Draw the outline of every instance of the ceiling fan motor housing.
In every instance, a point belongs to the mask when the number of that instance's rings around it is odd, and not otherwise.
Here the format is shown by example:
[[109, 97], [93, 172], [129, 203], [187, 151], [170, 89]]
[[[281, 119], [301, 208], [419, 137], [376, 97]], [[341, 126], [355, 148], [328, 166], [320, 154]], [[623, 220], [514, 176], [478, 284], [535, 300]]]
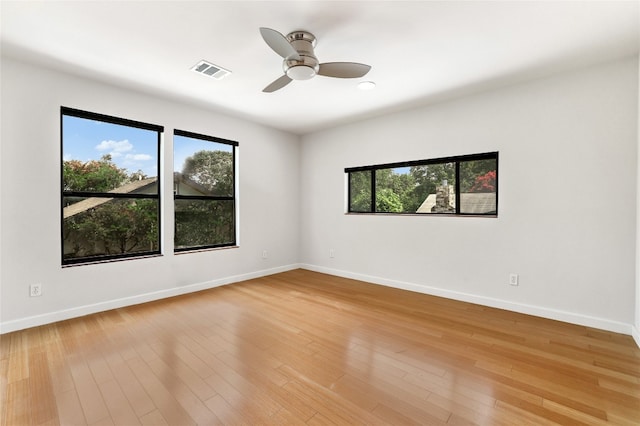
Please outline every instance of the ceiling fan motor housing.
[[295, 31], [288, 34], [286, 38], [292, 46], [299, 54], [299, 59], [286, 58], [283, 62], [283, 68], [286, 75], [293, 80], [306, 80], [310, 79], [316, 75], [319, 69], [319, 63], [314, 53], [313, 49], [316, 43], [316, 39], [314, 35], [305, 31]]

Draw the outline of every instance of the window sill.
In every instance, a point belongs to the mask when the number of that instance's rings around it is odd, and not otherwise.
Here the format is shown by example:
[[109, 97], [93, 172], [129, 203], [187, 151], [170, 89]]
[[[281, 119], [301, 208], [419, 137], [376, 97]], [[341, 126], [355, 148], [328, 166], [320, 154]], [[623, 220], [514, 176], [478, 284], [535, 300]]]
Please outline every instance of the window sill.
[[378, 212], [374, 213], [370, 212], [345, 212], [344, 215], [347, 216], [391, 216], [398, 217], [402, 216], [425, 217], [461, 217], [484, 218], [498, 218], [498, 214], [463, 214], [441, 213], [392, 213]]
[[189, 249], [178, 251], [174, 251], [174, 255], [179, 255], [195, 253], [203, 252], [218, 251], [220, 250], [235, 249], [239, 248], [239, 245], [233, 245], [229, 246], [214, 247], [206, 248], [199, 248]]
[[101, 259], [82, 261], [72, 263], [62, 264], [62, 268], [69, 268], [78, 266], [82, 266], [102, 264], [136, 260], [154, 258], [164, 256], [160, 253], [154, 253], [152, 254], [148, 254], [136, 256], [130, 256], [115, 258], [105, 259]]

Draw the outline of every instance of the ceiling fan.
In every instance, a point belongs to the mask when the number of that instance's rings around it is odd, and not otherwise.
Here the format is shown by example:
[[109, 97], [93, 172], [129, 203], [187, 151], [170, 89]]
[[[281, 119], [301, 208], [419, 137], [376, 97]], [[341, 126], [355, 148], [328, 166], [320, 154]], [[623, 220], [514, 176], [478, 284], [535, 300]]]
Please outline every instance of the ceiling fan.
[[351, 62], [333, 62], [320, 64], [314, 53], [313, 49], [316, 43], [316, 39], [314, 35], [306, 31], [294, 31], [285, 36], [276, 30], [262, 27], [260, 32], [266, 44], [279, 55], [284, 58], [283, 65], [284, 75], [280, 77], [264, 88], [263, 92], [270, 93], [282, 88], [294, 80], [307, 80], [312, 78], [316, 75], [339, 78], [357, 78], [366, 75], [372, 66]]

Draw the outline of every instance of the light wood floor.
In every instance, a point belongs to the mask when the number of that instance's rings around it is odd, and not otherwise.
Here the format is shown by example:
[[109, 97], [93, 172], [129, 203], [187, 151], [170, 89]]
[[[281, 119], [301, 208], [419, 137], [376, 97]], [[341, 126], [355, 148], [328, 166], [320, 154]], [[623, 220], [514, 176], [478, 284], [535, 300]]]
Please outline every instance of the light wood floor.
[[637, 425], [640, 421], [640, 351], [631, 337], [414, 293], [298, 270], [166, 300], [112, 311], [0, 336], [2, 425], [98, 424], [102, 425], [275, 424], [412, 424], [493, 425], [596, 424]]

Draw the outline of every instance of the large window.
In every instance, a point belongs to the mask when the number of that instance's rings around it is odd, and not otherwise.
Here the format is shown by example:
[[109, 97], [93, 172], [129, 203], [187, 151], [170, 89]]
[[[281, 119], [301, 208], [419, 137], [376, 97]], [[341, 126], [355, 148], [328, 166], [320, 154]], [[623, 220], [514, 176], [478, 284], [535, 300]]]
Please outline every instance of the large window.
[[348, 213], [438, 214], [479, 215], [497, 215], [498, 188], [498, 152], [480, 154], [349, 168], [344, 169], [348, 177]]
[[175, 210], [175, 230], [174, 239], [175, 251], [180, 251], [236, 245], [235, 206], [235, 153], [238, 142], [178, 130], [174, 130], [174, 188]]
[[120, 258], [160, 254], [160, 195], [158, 181], [160, 140], [164, 127], [69, 108], [61, 107], [61, 118], [62, 160], [61, 165], [62, 220], [62, 264], [69, 264], [91, 262]]

